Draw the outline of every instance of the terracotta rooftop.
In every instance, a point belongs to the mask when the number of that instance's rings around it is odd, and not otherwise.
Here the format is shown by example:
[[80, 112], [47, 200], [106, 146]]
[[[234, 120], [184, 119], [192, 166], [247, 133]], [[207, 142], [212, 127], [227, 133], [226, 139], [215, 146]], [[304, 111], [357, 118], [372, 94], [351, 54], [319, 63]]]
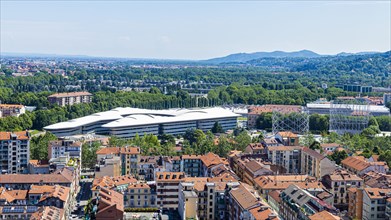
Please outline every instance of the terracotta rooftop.
[[49, 184], [64, 183], [72, 183], [73, 179], [73, 175], [72, 171], [69, 170], [65, 168], [61, 170], [51, 174], [12, 174], [0, 175], [0, 184], [38, 184], [45, 183]]
[[277, 190], [271, 190], [270, 192], [269, 190], [268, 196], [272, 198], [278, 203], [282, 202], [281, 201], [281, 199], [280, 195], [281, 191]]
[[105, 147], [107, 148], [102, 148], [97, 151], [96, 154], [100, 155], [115, 154], [140, 154], [140, 148], [138, 147]]
[[314, 150], [313, 150], [309, 148], [305, 147], [302, 149], [302, 153], [303, 152], [309, 155], [313, 158], [315, 158], [319, 160], [321, 160], [326, 157], [322, 155]]
[[62, 218], [64, 214], [64, 210], [53, 206], [42, 206], [44, 207], [40, 207], [35, 213], [33, 213], [30, 219], [31, 220], [57, 220]]
[[349, 172], [345, 170], [337, 170], [333, 173], [329, 175], [331, 180], [336, 181], [363, 181], [362, 179], [355, 174]]
[[391, 195], [391, 189], [387, 189], [373, 188], [364, 188], [365, 193], [367, 194], [370, 199], [379, 199], [386, 198], [387, 195]]
[[304, 189], [315, 188], [323, 188], [324, 186], [321, 182], [317, 181], [316, 181], [312, 178], [306, 175], [283, 175], [277, 176], [279, 175], [275, 176], [260, 176], [254, 179], [255, 184], [259, 186], [258, 187], [262, 189], [281, 190], [288, 188], [291, 184], [295, 184], [300, 187]]
[[40, 201], [43, 201], [50, 198], [56, 198], [64, 202], [66, 202], [68, 199], [70, 191], [69, 187], [67, 187], [56, 185], [57, 186], [53, 186], [52, 191], [48, 193], [45, 193], [40, 199]]
[[110, 189], [111, 189], [118, 186], [123, 185], [135, 183], [137, 182], [137, 179], [129, 175], [130, 176], [125, 176], [111, 177], [105, 176], [100, 178], [96, 178], [93, 180], [92, 189], [93, 190], [97, 190], [98, 188], [102, 188], [104, 187]]
[[248, 168], [248, 170], [249, 170], [253, 173], [254, 173], [259, 170], [264, 168], [262, 164], [259, 162], [255, 160], [251, 160], [253, 161], [250, 161], [245, 164], [246, 168]]
[[128, 185], [128, 189], [148, 189], [151, 187], [146, 183], [130, 183], [132, 184]]
[[186, 182], [190, 182], [194, 183], [194, 189], [195, 189], [199, 192], [203, 191], [205, 190], [205, 186], [207, 182], [209, 182], [207, 177], [186, 177], [184, 181]]
[[264, 149], [264, 146], [260, 143], [251, 143], [247, 146], [254, 150], [255, 149], [259, 150]]
[[13, 104], [0, 104], [0, 109], [7, 108], [23, 108], [24, 106], [23, 105]]
[[258, 204], [260, 204], [259, 203], [258, 199], [254, 196], [254, 194], [249, 191], [242, 183], [238, 188], [235, 188], [233, 189], [229, 192], [233, 199], [244, 209], [248, 209]]
[[117, 210], [124, 211], [124, 205], [123, 194], [119, 193], [114, 190], [112, 190], [105, 188], [101, 188], [99, 191], [99, 195], [100, 199], [98, 205], [98, 207], [97, 215], [99, 215], [98, 213], [103, 212], [109, 208], [110, 207], [116, 207]]
[[182, 155], [182, 159], [200, 159], [201, 155]]
[[288, 138], [292, 137], [294, 138], [298, 137], [297, 134], [294, 133], [290, 131], [281, 131], [277, 133], [278, 134], [282, 137], [285, 138], [289, 137]]
[[249, 108], [249, 114], [256, 114], [267, 113], [271, 112], [276, 111], [283, 113], [301, 112], [301, 106], [295, 105], [265, 105], [261, 106], [253, 106]]
[[366, 161], [364, 157], [360, 156], [350, 156], [352, 157], [347, 157], [347, 158], [341, 161], [342, 165], [343, 165], [349, 168], [359, 171], [361, 171], [373, 165], [376, 166], [384, 166], [388, 168], [386, 162], [381, 162], [383, 161], [377, 162], [370, 162]]
[[73, 92], [69, 93], [59, 93], [53, 94], [47, 97], [52, 98], [52, 97], [59, 98], [65, 97], [80, 96], [92, 96], [92, 94], [88, 92]]
[[29, 160], [29, 164], [30, 164], [35, 167], [45, 167], [49, 166], [49, 161], [47, 160]]
[[0, 141], [3, 140], [11, 140], [11, 136], [15, 135], [17, 140], [27, 140], [29, 139], [29, 135], [27, 131], [22, 131], [18, 132], [0, 132]]
[[309, 216], [309, 219], [311, 220], [340, 220], [341, 218], [332, 214], [329, 212], [325, 210], [322, 211], [314, 214], [315, 215]]
[[270, 208], [256, 207], [249, 210], [252, 215], [253, 216], [255, 220], [277, 220], [278, 218], [276, 214], [272, 212]]
[[211, 152], [210, 152], [206, 154], [201, 156], [200, 158], [203, 163], [206, 167], [210, 167], [210, 166], [218, 164], [223, 163], [223, 160], [217, 155]]
[[183, 180], [185, 177], [185, 173], [183, 172], [156, 172], [156, 181], [159, 182], [170, 182], [174, 181], [176, 182], [183, 181]]

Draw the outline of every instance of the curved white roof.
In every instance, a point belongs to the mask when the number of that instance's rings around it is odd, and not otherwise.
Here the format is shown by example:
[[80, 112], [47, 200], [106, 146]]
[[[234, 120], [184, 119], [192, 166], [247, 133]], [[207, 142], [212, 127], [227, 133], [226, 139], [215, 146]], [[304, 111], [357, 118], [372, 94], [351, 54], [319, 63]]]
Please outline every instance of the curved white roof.
[[124, 108], [116, 108], [109, 111], [97, 113], [87, 116], [70, 120], [65, 122], [61, 122], [44, 127], [45, 130], [53, 130], [75, 128], [95, 123], [101, 121], [109, 121], [108, 123], [103, 125], [102, 127], [110, 128], [128, 126], [132, 126], [148, 124], [154, 124], [175, 122], [195, 120], [203, 120], [220, 118], [231, 117], [239, 117], [240, 115], [234, 113], [230, 110], [218, 107], [214, 108], [184, 109], [155, 110], [134, 108]]
[[[382, 112], [386, 113], [387, 111], [389, 114], [390, 110], [386, 106], [374, 105], [368, 105], [368, 110], [371, 112]], [[331, 103], [308, 103], [307, 106], [307, 108], [313, 108], [330, 109], [331, 107]], [[356, 106], [357, 105], [349, 104], [345, 106], [348, 106], [350, 108], [355, 108]]]

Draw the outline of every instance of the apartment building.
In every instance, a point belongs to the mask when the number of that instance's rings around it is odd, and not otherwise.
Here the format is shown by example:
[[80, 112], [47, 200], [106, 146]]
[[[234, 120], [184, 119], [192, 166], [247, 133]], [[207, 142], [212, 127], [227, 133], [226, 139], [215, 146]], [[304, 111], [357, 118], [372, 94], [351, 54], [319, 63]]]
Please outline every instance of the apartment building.
[[349, 195], [348, 194], [350, 187], [362, 189], [364, 185], [364, 181], [356, 175], [345, 170], [336, 170], [334, 173], [326, 175], [322, 178], [322, 182], [327, 189], [334, 195], [333, 205], [338, 208], [342, 210], [347, 210], [348, 208]]
[[367, 189], [366, 187], [363, 191], [363, 210], [362, 219], [365, 220], [374, 220], [372, 219], [381, 220], [386, 220], [386, 211], [387, 199], [391, 197], [391, 189], [368, 188]]
[[128, 147], [111, 147], [103, 148], [99, 150], [96, 152], [98, 161], [110, 154], [120, 157], [121, 161], [121, 175], [128, 175], [130, 174], [136, 177], [137, 177], [139, 172], [140, 152], [140, 148], [138, 147], [132, 147], [126, 146]]
[[263, 198], [268, 199], [268, 195], [271, 191], [278, 190], [282, 191], [289, 187], [290, 185], [294, 184], [298, 186], [303, 189], [321, 189], [325, 186], [319, 181], [314, 178], [307, 175], [268, 175], [264, 176], [260, 176], [254, 179], [254, 187]]
[[96, 210], [91, 210], [92, 213], [90, 213], [92, 219], [102, 219], [119, 220], [123, 220], [124, 216], [124, 196], [120, 193], [110, 189], [103, 187], [98, 190], [98, 196], [92, 199], [91, 203], [95, 206], [96, 206]]
[[0, 132], [0, 161], [1, 174], [17, 174], [28, 173], [28, 166], [30, 155], [30, 134], [26, 131], [24, 132]]
[[32, 185], [29, 190], [9, 190], [4, 188], [0, 188], [0, 219], [30, 219], [34, 212], [38, 211], [39, 208], [51, 206], [64, 210], [63, 216], [65, 218], [69, 217], [70, 211], [71, 198], [70, 189], [67, 187], [56, 185], [52, 186], [44, 185]]
[[52, 104], [56, 104], [60, 106], [64, 106], [82, 103], [88, 103], [92, 102], [92, 94], [88, 92], [72, 92], [70, 93], [58, 93], [48, 96], [48, 101]]
[[298, 146], [276, 146], [274, 147], [268, 147], [267, 149], [268, 155], [268, 159], [271, 163], [280, 167], [284, 169], [285, 173], [296, 174], [300, 174], [301, 172], [301, 151], [302, 147]]
[[280, 131], [275, 135], [275, 139], [279, 142], [286, 146], [298, 146], [299, 144], [299, 139], [298, 135], [290, 131]]
[[283, 144], [279, 142], [279, 141], [274, 138], [276, 137], [266, 137], [261, 141], [262, 144], [265, 148], [269, 147], [278, 146], [282, 146]]
[[331, 205], [316, 197], [307, 191], [292, 183], [288, 188], [281, 192], [281, 197], [280, 214], [282, 218], [287, 220], [304, 219], [308, 219], [308, 217], [325, 210], [329, 212], [336, 213], [336, 209]]
[[57, 220], [66, 220], [65, 216], [64, 215], [64, 210], [62, 209], [57, 208], [53, 206], [47, 206], [43, 207], [38, 208], [38, 210], [31, 215], [30, 220], [38, 220], [49, 219], [53, 218]]
[[330, 174], [334, 172], [336, 168], [335, 162], [332, 161], [326, 157], [313, 150], [306, 147], [303, 147], [301, 151], [301, 173], [313, 176], [319, 179], [325, 175]]
[[387, 199], [386, 202], [387, 202], [386, 205], [386, 211], [385, 216], [386, 214], [386, 219], [391, 219], [391, 197]]
[[49, 174], [50, 172], [50, 165], [48, 160], [29, 160], [28, 169], [28, 173], [31, 174]]
[[245, 149], [245, 153], [254, 154], [266, 154], [266, 150], [263, 144], [259, 143], [250, 143]]
[[348, 199], [349, 197], [348, 206], [348, 211], [347, 215], [352, 219], [362, 219], [363, 197], [363, 188], [351, 187], [348, 190]]
[[380, 173], [387, 173], [389, 170], [387, 163], [382, 161], [378, 162], [370, 162], [366, 160], [363, 156], [351, 156], [341, 161], [341, 163], [342, 167], [360, 176], [371, 171], [374, 171]]
[[[240, 185], [237, 181], [228, 180], [222, 177], [215, 177], [211, 178], [205, 177], [186, 177], [184, 181], [179, 184], [180, 193], [179, 200], [179, 208], [178, 210], [182, 218], [187, 217], [193, 217], [194, 213], [192, 211], [195, 206], [195, 214], [198, 219], [225, 219], [228, 217], [226, 211], [227, 210], [226, 199], [228, 192], [231, 188]], [[187, 198], [190, 201], [186, 201]]]
[[120, 157], [109, 154], [110, 155], [105, 155], [105, 157], [100, 159], [96, 165], [95, 166], [95, 178], [100, 178], [105, 176], [116, 177], [121, 176], [121, 172], [122, 170], [121, 165], [121, 161]]
[[139, 167], [139, 171], [138, 178], [141, 180], [150, 181], [154, 181], [155, 179], [155, 173], [161, 170], [163, 170], [162, 163], [163, 158], [160, 156], [141, 156], [140, 159]]
[[24, 114], [26, 110], [24, 106], [23, 105], [7, 104], [0, 104], [0, 118], [3, 117], [13, 116], [17, 117], [21, 115], [22, 114]]
[[201, 155], [184, 155], [182, 156], [181, 167], [181, 172], [184, 172], [187, 176], [194, 177], [198, 177], [203, 176], [202, 173], [202, 166]]
[[239, 184], [236, 188], [232, 188], [229, 192], [228, 197], [229, 195], [228, 204], [228, 219], [246, 219], [250, 217], [250, 213], [249, 210], [253, 208], [258, 207], [261, 205], [259, 199], [258, 201], [257, 196], [255, 190], [252, 190], [250, 186], [242, 184]]
[[83, 143], [72, 140], [67, 140], [66, 139], [62, 140], [50, 141], [48, 145], [48, 154], [49, 160], [57, 158], [66, 154], [69, 154], [70, 158], [81, 160], [82, 144]]
[[126, 192], [131, 184], [137, 183], [137, 179], [129, 175], [130, 176], [120, 176], [116, 177], [104, 176], [99, 178], [95, 178], [93, 181], [91, 189], [93, 198], [97, 196], [98, 196], [100, 188], [105, 188], [116, 191], [122, 193]]
[[128, 188], [124, 193], [124, 207], [134, 207], [139, 208], [156, 207], [156, 191], [152, 188], [146, 183], [140, 182], [135, 183], [129, 184]]
[[32, 220], [37, 220], [50, 219], [52, 218], [58, 220], [66, 220], [65, 216], [64, 215], [64, 210], [53, 206], [46, 206], [44, 207], [39, 207], [37, 211], [33, 213], [29, 219]]
[[379, 173], [374, 171], [370, 171], [362, 175], [362, 178], [366, 187], [375, 188], [391, 188], [391, 174], [389, 174]]
[[181, 170], [181, 157], [179, 156], [167, 156], [163, 157], [163, 162], [162, 160], [163, 165], [162, 165], [164, 170], [168, 172], [180, 172]]
[[157, 198], [157, 207], [158, 207], [164, 210], [174, 211], [178, 209], [178, 207], [179, 183], [183, 181], [185, 177], [185, 173], [183, 172], [156, 172], [156, 176], [155, 180], [156, 182]]

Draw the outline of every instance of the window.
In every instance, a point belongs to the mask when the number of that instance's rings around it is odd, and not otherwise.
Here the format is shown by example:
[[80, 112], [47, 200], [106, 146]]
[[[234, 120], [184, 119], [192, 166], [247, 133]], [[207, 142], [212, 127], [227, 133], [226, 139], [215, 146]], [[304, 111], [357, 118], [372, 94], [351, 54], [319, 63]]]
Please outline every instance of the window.
[[211, 208], [210, 207], [209, 212], [212, 212], [214, 210]]

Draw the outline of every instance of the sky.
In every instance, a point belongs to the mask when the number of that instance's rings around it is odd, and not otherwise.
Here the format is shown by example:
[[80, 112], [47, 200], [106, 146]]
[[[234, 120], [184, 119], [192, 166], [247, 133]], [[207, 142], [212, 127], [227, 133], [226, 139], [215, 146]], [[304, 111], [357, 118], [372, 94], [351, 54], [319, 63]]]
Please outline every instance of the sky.
[[104, 57], [177, 59], [205, 59], [224, 56], [232, 53], [282, 50], [286, 51], [311, 50], [321, 54], [335, 54], [341, 52], [384, 51], [391, 50], [391, 1], [364, 1], [327, 1], [323, 0], [311, 1], [217, 1], [102, 1], [19, 1], [1, 0], [0, 43], [0, 52], [57, 54], [66, 55], [84, 55]]

